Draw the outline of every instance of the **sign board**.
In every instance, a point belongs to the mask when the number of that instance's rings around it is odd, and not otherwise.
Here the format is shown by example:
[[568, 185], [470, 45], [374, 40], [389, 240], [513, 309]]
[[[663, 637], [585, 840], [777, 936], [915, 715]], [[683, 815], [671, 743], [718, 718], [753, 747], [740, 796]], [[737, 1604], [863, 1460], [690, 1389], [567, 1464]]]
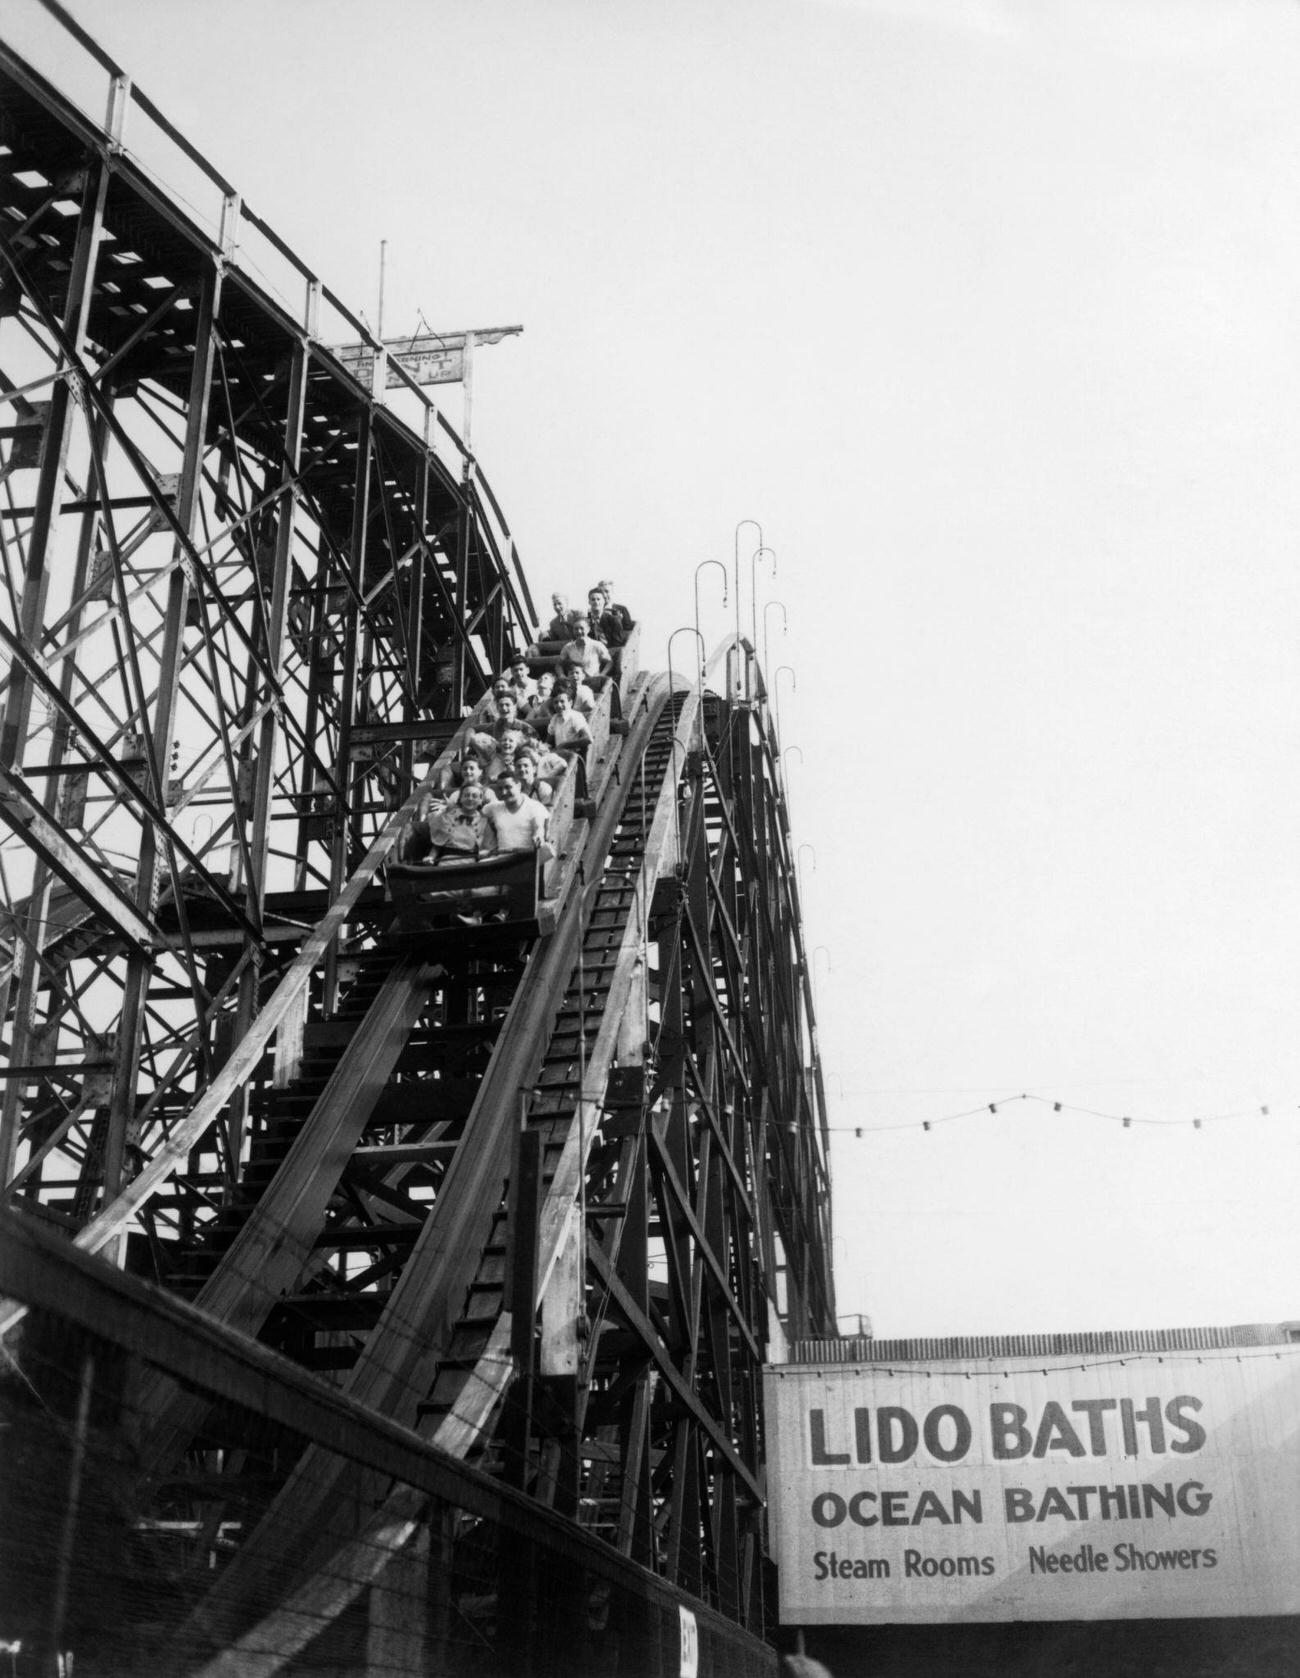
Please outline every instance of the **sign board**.
[[[422, 385], [461, 382], [465, 379], [467, 347], [499, 342], [504, 337], [520, 333], [522, 326], [440, 334], [423, 334], [383, 341], [387, 352], [386, 387], [393, 388], [404, 384], [399, 367], [416, 383]], [[373, 388], [375, 352], [365, 343], [339, 347], [333, 352], [352, 375], [367, 389]]]
[[679, 1678], [698, 1678], [699, 1652], [698, 1629], [694, 1613], [683, 1605], [679, 1604], [680, 1648], [680, 1661]]
[[909, 1365], [783, 1366], [765, 1370], [769, 1503], [779, 1575], [781, 1620], [788, 1624], [851, 1624], [1281, 1615], [1300, 1613], [1300, 1344], [1157, 1354], [1149, 1352], [1054, 1360], [1006, 1358]]

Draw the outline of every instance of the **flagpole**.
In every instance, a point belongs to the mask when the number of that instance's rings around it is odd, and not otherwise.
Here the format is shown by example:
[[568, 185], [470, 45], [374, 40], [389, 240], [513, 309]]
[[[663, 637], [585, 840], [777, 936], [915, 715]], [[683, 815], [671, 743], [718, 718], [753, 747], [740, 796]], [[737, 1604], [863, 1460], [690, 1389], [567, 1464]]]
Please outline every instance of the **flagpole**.
[[472, 407], [472, 375], [475, 334], [467, 331], [464, 338], [463, 359], [463, 440], [467, 454], [472, 454], [471, 429]]

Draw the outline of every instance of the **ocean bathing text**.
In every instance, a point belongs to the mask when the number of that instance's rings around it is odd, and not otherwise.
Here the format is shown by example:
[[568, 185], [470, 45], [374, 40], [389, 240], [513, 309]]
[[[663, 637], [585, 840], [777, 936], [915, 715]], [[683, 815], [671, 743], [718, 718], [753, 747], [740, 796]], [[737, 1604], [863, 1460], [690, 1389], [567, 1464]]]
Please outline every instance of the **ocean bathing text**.
[[[1147, 1520], [1205, 1515], [1212, 1506], [1213, 1494], [1201, 1481], [1190, 1480], [1177, 1484], [1132, 1483], [1125, 1485], [1074, 1484], [1036, 1489], [1014, 1486], [1002, 1487], [1002, 1515], [1008, 1525], [1056, 1519], [1070, 1521]], [[916, 1493], [900, 1490], [861, 1490], [848, 1495], [827, 1491], [819, 1493], [811, 1502], [811, 1518], [821, 1528], [835, 1528], [847, 1523], [858, 1527], [939, 1525], [982, 1524], [985, 1520], [983, 1493], [978, 1489], [953, 1488], [943, 1495], [929, 1488]]]

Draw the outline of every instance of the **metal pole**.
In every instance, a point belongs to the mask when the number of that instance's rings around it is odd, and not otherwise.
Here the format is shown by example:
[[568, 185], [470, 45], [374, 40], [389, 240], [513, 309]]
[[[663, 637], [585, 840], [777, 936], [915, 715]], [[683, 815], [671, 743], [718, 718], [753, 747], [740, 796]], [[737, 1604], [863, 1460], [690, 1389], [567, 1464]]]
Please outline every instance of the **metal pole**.
[[792, 680], [792, 691], [797, 691], [797, 675], [793, 667], [787, 664], [777, 668], [773, 678], [773, 692], [777, 740], [779, 745], [780, 723], [779, 676], [784, 672], [788, 672]]
[[774, 605], [781, 608], [783, 619], [783, 636], [788, 635], [788, 615], [784, 603], [779, 600], [773, 599], [765, 603], [763, 618], [763, 671], [766, 672], [769, 667], [768, 624], [768, 613]]
[[54, 1596], [50, 1622], [49, 1671], [62, 1672], [62, 1657], [68, 1593], [83, 1475], [90, 1403], [94, 1380], [95, 1364], [93, 1355], [87, 1351], [83, 1357], [69, 1472], [68, 1491], [56, 1565]]
[[764, 554], [770, 555], [772, 562], [772, 575], [776, 576], [776, 552], [769, 547], [760, 545], [751, 557], [751, 653], [756, 657], [758, 637], [758, 625], [756, 579], [757, 563]]
[[738, 697], [744, 690], [744, 679], [742, 673], [740, 603], [740, 565], [739, 552], [740, 530], [747, 524], [752, 524], [757, 531], [760, 545], [763, 541], [762, 527], [756, 520], [747, 518], [740, 521], [735, 527], [733, 560], [735, 601], [735, 641], [737, 665], [736, 670], [736, 692]]
[[475, 342], [475, 334], [468, 331], [465, 335], [463, 354], [463, 441], [467, 456], [472, 452], [471, 435], [473, 392], [473, 353]]
[[694, 620], [696, 632], [700, 635], [700, 572], [708, 566], [714, 566], [722, 571], [723, 579], [723, 595], [722, 602], [724, 609], [728, 602], [727, 575], [725, 566], [721, 561], [714, 559], [705, 559], [695, 569], [694, 590], [695, 614]]
[[[339, 788], [331, 846], [329, 892], [331, 901], [339, 895], [350, 869], [349, 846], [360, 839], [360, 814], [353, 815], [353, 773], [351, 739], [357, 708], [359, 618], [362, 612], [358, 602], [364, 589], [373, 453], [373, 404], [368, 404], [360, 413], [351, 536], [347, 556], [338, 566], [338, 579], [344, 588], [343, 661], [339, 694], [336, 780]], [[326, 1016], [331, 1016], [338, 1001], [338, 939], [333, 939], [326, 956], [323, 1007]], [[352, 587], [347, 587], [350, 566]]]
[[697, 691], [698, 727], [702, 742], [702, 696], [704, 653], [704, 642], [701, 632], [692, 626], [683, 626], [672, 632], [668, 640], [667, 655], [669, 682], [669, 702], [671, 707], [673, 683], [672, 644], [677, 635], [681, 633], [694, 633], [697, 638], [698, 663], [695, 684]]

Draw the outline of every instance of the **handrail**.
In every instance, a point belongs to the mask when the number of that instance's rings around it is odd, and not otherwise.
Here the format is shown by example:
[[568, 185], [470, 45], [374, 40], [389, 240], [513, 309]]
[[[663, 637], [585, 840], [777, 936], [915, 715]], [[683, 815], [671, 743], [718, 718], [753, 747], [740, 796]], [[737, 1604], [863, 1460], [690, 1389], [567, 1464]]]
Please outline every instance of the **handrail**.
[[44, 7], [98, 62], [114, 76], [127, 74], [57, 0], [40, 0]]

